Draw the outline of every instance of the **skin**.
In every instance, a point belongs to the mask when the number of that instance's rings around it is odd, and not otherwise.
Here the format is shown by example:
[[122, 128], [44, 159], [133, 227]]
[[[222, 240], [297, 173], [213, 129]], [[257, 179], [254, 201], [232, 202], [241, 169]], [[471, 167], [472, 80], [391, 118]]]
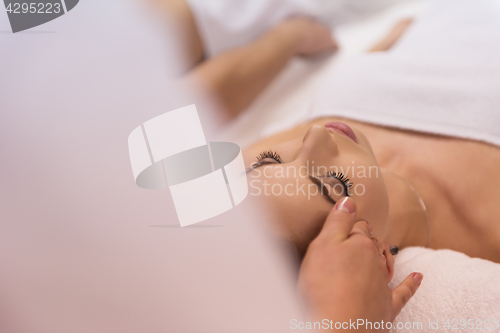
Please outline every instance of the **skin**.
[[[309, 179], [310, 175], [322, 175], [331, 170], [345, 170], [344, 172], [355, 185], [352, 196], [358, 209], [358, 217], [369, 222], [379, 237], [385, 230], [389, 206], [389, 202], [384, 179], [378, 168], [377, 162], [366, 137], [361, 132], [356, 132], [358, 143], [342, 134], [318, 124], [299, 129], [302, 135], [279, 135], [263, 140], [244, 150], [244, 161], [251, 161], [259, 152], [271, 149], [280, 155], [282, 163], [278, 163], [272, 158], [266, 158], [261, 161], [267, 163], [248, 173], [251, 195], [261, 195], [268, 206], [273, 207], [278, 234], [294, 244], [302, 256], [311, 241], [317, 236], [334, 203], [320, 193], [320, 187]], [[369, 178], [356, 170], [372, 170], [373, 176]], [[339, 195], [333, 195], [333, 200], [337, 201], [345, 197], [343, 193]], [[343, 186], [337, 181], [332, 184], [339, 184], [338, 188]], [[304, 191], [296, 190], [302, 187]]]
[[[321, 125], [329, 121], [341, 120], [363, 132], [370, 141], [384, 181], [390, 208], [385, 225], [380, 217], [372, 218], [378, 238], [403, 247], [417, 245], [438, 249], [445, 248], [463, 252], [473, 257], [478, 257], [500, 262], [500, 228], [495, 221], [500, 209], [495, 206], [495, 199], [500, 197], [500, 177], [494, 167], [500, 163], [499, 149], [483, 143], [402, 131], [340, 119], [333, 118], [318, 120], [311, 123]], [[335, 50], [336, 46], [326, 28], [312, 21], [301, 18], [288, 20], [260, 38], [246, 46], [229, 51], [206, 61], [203, 60], [203, 46], [191, 12], [184, 0], [154, 0], [166, 9], [182, 34], [187, 57], [191, 61], [188, 65], [189, 78], [203, 82], [206, 87], [225, 107], [226, 115], [230, 118], [248, 106], [294, 56], [311, 56]], [[372, 48], [371, 52], [386, 51], [394, 45], [412, 22], [408, 19], [397, 24], [389, 34]], [[303, 252], [306, 245], [321, 228], [316, 222], [325, 216], [327, 202], [323, 202], [321, 212], [311, 216], [310, 228], [306, 228], [307, 239], [295, 240], [298, 249]], [[262, 145], [264, 150], [270, 149], [274, 143], [298, 140], [305, 134], [307, 127], [300, 127], [273, 137], [269, 145]], [[427, 207], [428, 216], [420, 209], [419, 196]], [[290, 237], [300, 231], [296, 227], [289, 232]], [[408, 189], [408, 182], [414, 187], [418, 195]], [[250, 62], [258, 53], [263, 55]], [[239, 69], [236, 75], [232, 75], [235, 68]], [[262, 49], [268, 49], [268, 52], [262, 53]], [[364, 216], [363, 204], [360, 209]]]
[[[337, 46], [328, 27], [308, 18], [300, 17], [291, 18], [277, 25], [265, 34], [248, 45], [225, 52], [209, 59], [204, 59], [204, 47], [193, 16], [185, 0], [151, 0], [151, 4], [161, 9], [173, 29], [178, 32], [179, 42], [185, 56], [185, 66], [180, 73], [186, 73], [181, 80], [181, 82], [201, 84], [219, 101], [228, 119], [235, 115], [248, 106], [285, 66], [289, 60], [296, 56], [309, 57], [336, 50]], [[381, 185], [384, 171], [380, 170], [379, 174], [378, 191], [372, 188], [377, 183], [372, 179], [364, 179], [370, 191], [379, 194], [380, 202], [370, 201], [360, 205], [361, 217], [367, 210], [364, 206], [371, 205], [378, 208], [371, 209], [372, 219], [376, 227], [378, 236], [401, 245], [427, 245], [427, 236], [414, 232], [414, 239], [403, 238], [403, 234], [409, 234], [406, 229], [401, 227], [389, 229], [382, 221], [388, 218], [383, 209], [387, 210], [386, 190]], [[325, 218], [329, 203], [323, 200], [317, 204], [319, 209], [312, 209], [312, 221], [303, 226], [289, 225], [290, 229], [285, 235], [296, 244], [299, 251], [302, 255], [308, 244], [320, 229], [319, 221]], [[373, 47], [371, 51], [382, 51], [390, 48], [398, 39], [411, 21], [405, 20], [395, 26], [388, 36]], [[401, 193], [405, 186], [399, 181], [393, 181], [388, 183], [391, 189], [389, 199]], [[367, 154], [360, 165], [376, 167], [377, 162]], [[412, 220], [405, 211], [396, 217]], [[306, 211], [302, 210], [297, 216], [306, 216]], [[302, 177], [301, 183], [310, 182]], [[411, 225], [419, 225], [422, 221], [417, 221]], [[362, 147], [369, 149], [365, 141]], [[389, 180], [396, 177], [387, 174]], [[306, 235], [305, 239], [300, 239], [299, 235]], [[409, 202], [412, 196], [406, 195]], [[346, 159], [345, 163], [352, 163]]]
[[[170, 29], [174, 31], [183, 63], [179, 63], [177, 74], [179, 78], [177, 84], [194, 85], [200, 85], [216, 99], [226, 120], [230, 120], [250, 105], [284, 68], [291, 59], [295, 57], [310, 58], [335, 52], [338, 48], [337, 43], [333, 37], [330, 28], [307, 17], [295, 17], [284, 20], [258, 38], [247, 45], [223, 52], [211, 58], [206, 58], [204, 45], [192, 12], [185, 0], [147, 0], [149, 4], [155, 13], [163, 14]], [[393, 46], [411, 23], [409, 18], [398, 23], [388, 35], [371, 48], [370, 52], [386, 51]]]
[[428, 210], [430, 229], [429, 247], [436, 249], [446, 248], [462, 252], [472, 257], [484, 258], [496, 262], [500, 262], [500, 225], [495, 221], [500, 209], [496, 203], [500, 197], [500, 177], [496, 166], [500, 165], [500, 149], [492, 145], [479, 142], [391, 129], [352, 122], [348, 122], [363, 131], [370, 141], [380, 166], [390, 170], [408, 180], [420, 195]]
[[282, 70], [291, 59], [297, 56], [307, 57], [335, 51], [337, 46], [331, 35], [331, 31], [324, 26], [308, 18], [295, 18], [284, 21], [250, 44], [225, 52], [199, 64], [189, 75], [187, 79], [201, 83], [209, 91], [218, 98], [221, 105], [230, 116], [234, 116], [250, 105], [253, 100], [257, 97]]
[[[388, 244], [381, 244], [372, 237], [372, 231], [365, 222], [359, 222], [354, 201], [350, 198], [346, 198], [331, 210], [318, 237], [312, 242], [301, 266], [298, 283], [298, 287], [307, 298], [311, 308], [315, 311], [316, 322], [325, 318], [341, 323], [351, 320], [355, 321], [360, 318], [372, 322], [392, 322], [404, 306], [415, 293], [423, 279], [423, 275], [419, 273], [412, 273], [398, 286], [392, 290], [387, 285], [393, 275], [394, 257], [388, 253]], [[389, 331], [385, 325], [383, 330], [372, 330], [378, 332]], [[337, 288], [340, 284], [344, 288]], [[339, 253], [345, 254], [340, 257]]]
[[[494, 218], [500, 213], [500, 209], [495, 203], [500, 197], [500, 177], [495, 166], [500, 165], [500, 149], [484, 143], [391, 129], [338, 118], [322, 118], [262, 140], [247, 148], [244, 153], [249, 167], [258, 151], [272, 149], [283, 153], [283, 163], [288, 164], [304, 164], [306, 159], [318, 161], [327, 165], [345, 166], [354, 160], [357, 167], [378, 163], [386, 174], [377, 181], [358, 179], [352, 174], [353, 183], [364, 183], [367, 189], [365, 196], [352, 196], [357, 205], [360, 219], [365, 219], [372, 225], [377, 238], [404, 247], [411, 245], [428, 246], [435, 249], [452, 249], [472, 256], [500, 262], [500, 227]], [[292, 240], [301, 252], [320, 230], [331, 206], [319, 195], [314, 198], [296, 196], [291, 199], [287, 196], [266, 196], [279, 221], [279, 231], [283, 237]], [[352, 141], [336, 133], [329, 133], [323, 125], [331, 121], [342, 121], [352, 127], [363, 149], [357, 148]], [[422, 198], [428, 212], [428, 221], [418, 201], [418, 196]], [[281, 182], [281, 179], [270, 178], [267, 182]], [[414, 187], [418, 195], [411, 191], [407, 183]], [[274, 164], [266, 168], [276, 168]], [[305, 215], [310, 217], [304, 222]]]
[[249, 44], [227, 51], [210, 58], [206, 58], [203, 44], [192, 13], [184, 0], [148, 0], [156, 12], [163, 13], [171, 29], [175, 31], [178, 38], [178, 43], [184, 62], [179, 69], [179, 83], [190, 85], [200, 85], [216, 99], [228, 121], [251, 104], [256, 97], [263, 91], [282, 70], [293, 57], [303, 57], [307, 58], [335, 52], [338, 47], [336, 42], [333, 38], [330, 28], [307, 17], [296, 17], [288, 19], [280, 23]]
[[399, 39], [404, 33], [414, 20], [410, 18], [408, 18], [400, 21], [395, 25], [385, 38], [381, 40], [370, 49], [369, 52], [373, 52], [386, 51], [390, 49]]

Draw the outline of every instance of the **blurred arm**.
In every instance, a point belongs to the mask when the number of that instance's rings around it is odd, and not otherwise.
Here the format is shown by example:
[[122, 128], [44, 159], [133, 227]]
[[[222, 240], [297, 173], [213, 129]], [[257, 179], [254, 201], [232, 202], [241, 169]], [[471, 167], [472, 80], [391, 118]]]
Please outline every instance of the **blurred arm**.
[[413, 21], [413, 19], [409, 18], [408, 19], [404, 19], [398, 22], [392, 29], [386, 37], [371, 48], [368, 52], [375, 52], [386, 51], [392, 48], [394, 45], [406, 31]]
[[249, 105], [277, 75], [284, 67], [291, 58], [297, 55], [304, 56], [311, 56], [323, 52], [336, 50], [337, 46], [331, 36], [331, 31], [326, 27], [308, 18], [295, 18], [284, 21], [250, 44], [222, 53], [200, 64], [192, 70], [187, 79], [194, 79], [200, 82], [218, 99], [228, 112], [230, 116], [234, 116]]

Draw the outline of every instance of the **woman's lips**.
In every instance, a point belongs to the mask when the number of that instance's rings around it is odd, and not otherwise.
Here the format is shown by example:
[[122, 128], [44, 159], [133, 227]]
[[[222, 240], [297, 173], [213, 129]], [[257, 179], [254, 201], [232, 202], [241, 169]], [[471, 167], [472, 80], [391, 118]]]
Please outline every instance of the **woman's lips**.
[[333, 129], [345, 135], [350, 138], [355, 142], [358, 143], [356, 136], [353, 131], [347, 124], [340, 122], [330, 122], [326, 124], [325, 123], [325, 127]]

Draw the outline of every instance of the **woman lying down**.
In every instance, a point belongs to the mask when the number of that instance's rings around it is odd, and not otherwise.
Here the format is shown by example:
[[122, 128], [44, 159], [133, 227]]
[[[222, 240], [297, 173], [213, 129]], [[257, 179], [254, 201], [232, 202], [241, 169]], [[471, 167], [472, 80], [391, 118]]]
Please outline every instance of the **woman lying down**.
[[[492, 2], [461, 1], [448, 6], [446, 2], [437, 3], [433, 11], [416, 22], [398, 44], [389, 52], [361, 56], [329, 76], [303, 124], [259, 141], [246, 150], [252, 192], [259, 187], [275, 210], [281, 235], [294, 243], [301, 255], [317, 235], [332, 205], [344, 196], [351, 196], [358, 206], [358, 218], [370, 222], [375, 238], [403, 248], [414, 246], [455, 250], [470, 256], [500, 263], [500, 207], [498, 203], [500, 196], [500, 62], [500, 6]], [[474, 327], [498, 328], [500, 313], [499, 267], [488, 262], [468, 261], [456, 253], [446, 252], [436, 262], [444, 270], [458, 271], [456, 276], [438, 272], [439, 267], [431, 267], [434, 276], [425, 273], [427, 266], [411, 267], [423, 272], [430, 287], [440, 287], [444, 294], [434, 290], [418, 305], [418, 297], [426, 294], [424, 284], [415, 298], [403, 312], [398, 320], [442, 321], [442, 332], [463, 319], [474, 319]], [[447, 277], [440, 286], [432, 278]], [[459, 269], [447, 261], [463, 262]], [[406, 259], [419, 253], [414, 250]], [[484, 280], [485, 274], [494, 280]], [[429, 299], [436, 302], [429, 307]], [[304, 184], [305, 191], [298, 190]]]
[[[400, 281], [410, 269], [422, 271], [426, 276], [426, 282], [397, 319], [403, 321], [422, 322], [424, 332], [437, 322], [440, 331], [463, 329], [487, 329], [494, 331], [499, 328], [500, 314], [500, 266], [493, 263], [500, 263], [500, 172], [500, 38], [500, 5], [494, 1], [451, 0], [434, 2], [431, 9], [412, 24], [395, 46], [388, 51], [362, 55], [329, 74], [303, 123], [292, 128], [256, 142], [244, 151], [251, 193], [260, 193], [275, 213], [276, 231], [283, 238], [293, 243], [300, 256], [304, 255], [310, 243], [318, 234], [333, 205], [347, 195], [356, 202], [358, 218], [368, 222], [377, 240], [403, 249], [412, 247], [404, 258], [402, 250], [396, 261], [396, 271], [388, 259], [388, 272]], [[471, 259], [452, 251], [430, 251], [415, 247], [453, 250], [477, 259]], [[413, 261], [418, 268], [404, 266]]]

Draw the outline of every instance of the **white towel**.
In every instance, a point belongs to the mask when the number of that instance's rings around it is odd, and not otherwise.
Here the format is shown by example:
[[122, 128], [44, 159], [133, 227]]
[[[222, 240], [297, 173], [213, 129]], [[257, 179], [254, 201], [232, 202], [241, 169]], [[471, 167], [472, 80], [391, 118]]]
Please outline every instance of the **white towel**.
[[[405, 325], [422, 322], [422, 329], [416, 329], [416, 325], [410, 329], [395, 329], [391, 332], [500, 332], [500, 265], [487, 260], [471, 258], [461, 253], [449, 250], [435, 250], [419, 247], [411, 247], [402, 250], [396, 257], [395, 268], [395, 274], [390, 284], [391, 288], [395, 287], [411, 273], [416, 271], [424, 274], [423, 282], [413, 297], [395, 320], [394, 325]], [[437, 324], [439, 329], [429, 329], [429, 323], [434, 323], [435, 328]], [[463, 330], [461, 324], [466, 323], [468, 327]], [[489, 330], [485, 329], [487, 324], [489, 319]], [[483, 330], [475, 329], [480, 326]]]
[[374, 12], [391, 4], [404, 1], [404, 0], [316, 0], [228, 0], [187, 0], [195, 19], [206, 49], [207, 55], [212, 56], [225, 50], [247, 44], [265, 32], [279, 22], [292, 15], [307, 15], [331, 26]]
[[338, 116], [381, 125], [483, 141], [500, 146], [500, 0], [438, 0], [427, 13], [421, 16], [391, 51], [360, 55], [346, 63], [329, 74], [320, 93], [313, 104], [309, 118], [316, 118], [324, 116]]

